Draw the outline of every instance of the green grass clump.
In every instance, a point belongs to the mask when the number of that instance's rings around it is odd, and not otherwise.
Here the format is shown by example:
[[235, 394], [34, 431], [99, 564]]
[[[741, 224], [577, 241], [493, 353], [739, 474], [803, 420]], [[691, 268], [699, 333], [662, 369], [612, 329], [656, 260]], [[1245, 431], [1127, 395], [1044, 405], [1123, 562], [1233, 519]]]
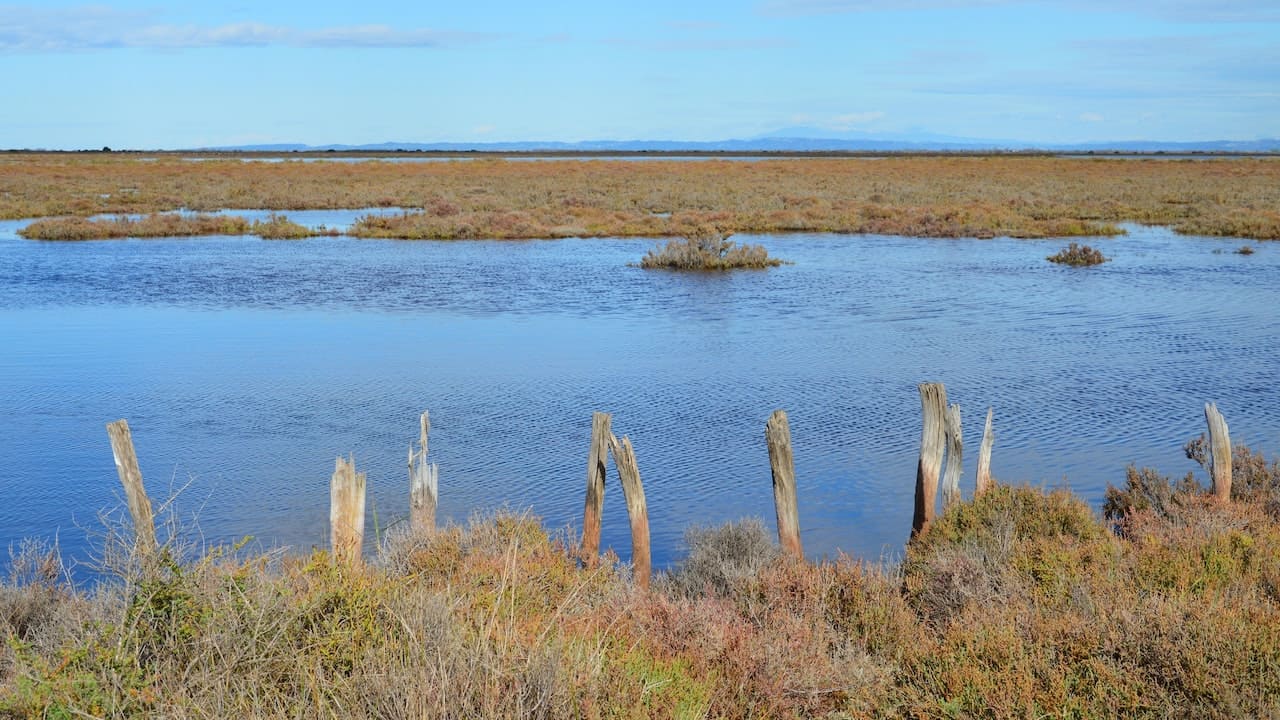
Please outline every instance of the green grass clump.
[[1101, 264], [1108, 260], [1099, 250], [1087, 245], [1081, 245], [1072, 241], [1068, 246], [1057, 253], [1046, 258], [1051, 262], [1068, 265], [1074, 267], [1089, 266]]
[[728, 235], [713, 229], [696, 229], [682, 238], [667, 241], [661, 249], [650, 250], [641, 260], [640, 267], [648, 269], [663, 269], [705, 271], [717, 271], [735, 269], [762, 269], [781, 265], [784, 261], [769, 257], [764, 247], [759, 245], [740, 244], [729, 239]]
[[249, 229], [250, 233], [265, 239], [301, 239], [321, 235], [335, 235], [337, 232], [323, 228], [315, 230], [291, 221], [285, 216], [272, 213], [266, 221], [254, 221]]

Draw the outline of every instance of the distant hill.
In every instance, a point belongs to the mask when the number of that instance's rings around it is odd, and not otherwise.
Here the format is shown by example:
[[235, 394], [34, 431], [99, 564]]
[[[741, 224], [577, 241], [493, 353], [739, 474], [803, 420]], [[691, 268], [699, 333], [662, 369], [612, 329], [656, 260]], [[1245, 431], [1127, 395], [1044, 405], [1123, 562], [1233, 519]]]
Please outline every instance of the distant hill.
[[969, 138], [925, 133], [883, 134], [827, 131], [817, 128], [793, 127], [750, 138], [715, 141], [631, 140], [605, 140], [574, 142], [531, 141], [515, 142], [390, 142], [354, 145], [345, 144], [311, 145], [286, 143], [197, 148], [201, 150], [232, 152], [392, 152], [399, 151], [436, 152], [721, 152], [841, 152], [1010, 151], [1182, 153], [1197, 152], [1256, 153], [1280, 152], [1280, 139], [1197, 141], [1180, 142], [1136, 140], [1083, 143], [1033, 143], [1024, 141]]

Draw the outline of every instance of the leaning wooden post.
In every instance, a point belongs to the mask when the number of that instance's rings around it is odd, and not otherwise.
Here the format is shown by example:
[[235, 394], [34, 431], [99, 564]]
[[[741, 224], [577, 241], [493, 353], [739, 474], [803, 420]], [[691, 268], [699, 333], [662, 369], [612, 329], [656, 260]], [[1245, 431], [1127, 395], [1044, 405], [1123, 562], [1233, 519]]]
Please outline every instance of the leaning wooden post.
[[632, 541], [632, 561], [635, 581], [643, 589], [649, 589], [651, 573], [650, 538], [646, 500], [633, 448], [629, 438], [624, 436], [620, 442], [611, 432], [609, 438], [610, 449], [612, 453], [624, 494], [630, 522]]
[[427, 462], [428, 450], [428, 436], [430, 428], [429, 413], [424, 411], [420, 417], [420, 431], [419, 446], [416, 451], [411, 441], [408, 458], [410, 482], [410, 523], [414, 533], [430, 532], [435, 526], [438, 497], [438, 468], [436, 464]]
[[587, 481], [581, 550], [583, 562], [589, 566], [594, 566], [598, 559], [601, 534], [601, 523], [605, 486], [606, 467], [610, 435], [611, 417], [608, 413], [594, 412], [592, 418], [592, 432], [587, 471]]
[[1227, 424], [1214, 403], [1206, 403], [1205, 414], [1208, 427], [1210, 444], [1210, 466], [1213, 486], [1212, 493], [1216, 500], [1228, 502], [1231, 496], [1232, 476], [1232, 451]]
[[923, 383], [918, 386], [922, 407], [923, 422], [920, 453], [918, 463], [915, 493], [915, 504], [912, 528], [912, 538], [925, 532], [932, 523], [936, 515], [935, 502], [945, 443], [946, 392], [943, 383]]
[[124, 487], [128, 506], [133, 523], [135, 538], [135, 551], [143, 556], [151, 555], [156, 546], [156, 540], [152, 507], [144, 488], [142, 476], [138, 464], [129, 426], [125, 418], [106, 424], [112, 448], [113, 457], [119, 477]]
[[796, 559], [804, 558], [799, 529], [797, 494], [793, 456], [787, 413], [780, 409], [773, 412], [766, 425], [766, 437], [770, 458], [779, 541], [786, 552]]
[[944, 509], [959, 501], [961, 497], [959, 483], [962, 472], [962, 464], [963, 444], [960, 405], [952, 404], [947, 407], [945, 428], [947, 449], [946, 456], [946, 465], [942, 485], [942, 500]]
[[354, 459], [346, 460], [338, 456], [331, 482], [331, 549], [335, 560], [341, 564], [356, 566], [362, 562], [362, 552], [366, 498], [366, 475], [355, 471]]
[[975, 499], [991, 487], [990, 467], [991, 452], [994, 440], [992, 425], [993, 421], [993, 408], [989, 408], [987, 416], [977, 464], [975, 488]]

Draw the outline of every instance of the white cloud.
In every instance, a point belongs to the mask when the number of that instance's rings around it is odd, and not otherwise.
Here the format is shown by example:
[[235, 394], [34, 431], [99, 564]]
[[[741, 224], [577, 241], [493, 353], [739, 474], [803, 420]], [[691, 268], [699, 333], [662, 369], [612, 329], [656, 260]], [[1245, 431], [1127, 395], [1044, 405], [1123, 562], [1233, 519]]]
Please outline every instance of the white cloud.
[[1100, 114], [1095, 112], [1085, 112], [1078, 115], [1079, 120], [1089, 123], [1099, 123], [1104, 121], [1104, 117]]
[[491, 39], [492, 35], [421, 29], [396, 29], [386, 25], [358, 25], [311, 29], [247, 22], [210, 26], [155, 23], [150, 15], [98, 6], [52, 9], [3, 4], [0, 8], [0, 52], [49, 52], [117, 48], [180, 49], [184, 48], [289, 46], [294, 47], [351, 47], [374, 48], [435, 47]]

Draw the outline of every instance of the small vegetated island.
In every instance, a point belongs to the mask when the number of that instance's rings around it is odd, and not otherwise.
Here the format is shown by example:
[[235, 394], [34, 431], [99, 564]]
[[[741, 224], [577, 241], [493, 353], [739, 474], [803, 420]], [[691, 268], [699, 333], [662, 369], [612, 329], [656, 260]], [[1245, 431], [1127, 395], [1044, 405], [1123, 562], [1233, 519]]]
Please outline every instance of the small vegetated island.
[[769, 256], [766, 249], [761, 245], [741, 244], [729, 239], [728, 235], [718, 229], [703, 227], [691, 232], [683, 238], [669, 240], [659, 249], [649, 250], [638, 265], [642, 268], [699, 271], [719, 271], [737, 269], [763, 269], [782, 265], [785, 261]]
[[[276, 155], [285, 162], [246, 162], [239, 156], [209, 155], [196, 162], [180, 154], [0, 153], [0, 219], [44, 219], [23, 229], [25, 236], [44, 239], [211, 234], [256, 234], [252, 222], [234, 226], [232, 217], [181, 221], [155, 213], [250, 210], [286, 213], [291, 210], [401, 208], [403, 214], [363, 216], [347, 233], [356, 237], [416, 239], [517, 239], [591, 237], [684, 237], [690, 228], [713, 224], [727, 233], [821, 232], [929, 237], [1084, 237], [1122, 234], [1125, 222], [1169, 226], [1179, 233], [1267, 240], [1280, 238], [1280, 157], [1169, 159], [1065, 158], [1029, 155], [928, 156], [767, 158], [747, 163], [710, 157], [703, 162], [565, 159], [543, 162], [516, 162], [500, 157], [434, 162], [302, 162], [303, 153]], [[257, 228], [265, 236], [300, 236], [298, 229]], [[89, 217], [104, 215], [143, 215], [126, 223]]]
[[1084, 267], [1098, 265], [1110, 260], [1101, 253], [1101, 251], [1088, 245], [1081, 245], [1072, 241], [1067, 247], [1056, 253], [1047, 257], [1050, 262], [1076, 267]]

